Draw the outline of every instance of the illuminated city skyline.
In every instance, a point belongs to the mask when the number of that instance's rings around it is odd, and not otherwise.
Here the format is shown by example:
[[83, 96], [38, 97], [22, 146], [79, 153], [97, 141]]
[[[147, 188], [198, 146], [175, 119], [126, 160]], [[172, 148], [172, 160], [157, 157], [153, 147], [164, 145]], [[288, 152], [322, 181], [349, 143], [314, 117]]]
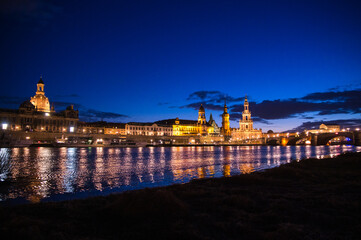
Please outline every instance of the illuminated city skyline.
[[323, 121], [332, 121], [345, 125], [360, 122], [361, 71], [359, 67], [361, 60], [361, 29], [360, 4], [356, 1], [272, 1], [241, 1], [185, 1], [179, 2], [157, 1], [150, 3], [146, 1], [111, 1], [102, 5], [90, 0], [86, 6], [80, 3], [61, 3], [40, 1], [28, 1], [37, 4], [17, 6], [6, 1], [1, 4], [1, 30], [6, 33], [2, 40], [1, 49], [2, 54], [0, 75], [3, 86], [0, 92], [0, 107], [15, 108], [35, 92], [34, 85], [42, 73], [46, 86], [47, 95], [57, 111], [72, 103], [78, 108], [81, 119], [94, 121], [103, 119], [112, 122], [150, 122], [170, 118], [197, 119], [197, 109], [203, 103], [208, 121], [210, 112], [220, 126], [223, 103], [226, 95], [232, 128], [237, 127], [243, 107], [244, 95], [248, 94], [255, 127], [265, 130], [285, 131], [306, 123], [317, 126]]

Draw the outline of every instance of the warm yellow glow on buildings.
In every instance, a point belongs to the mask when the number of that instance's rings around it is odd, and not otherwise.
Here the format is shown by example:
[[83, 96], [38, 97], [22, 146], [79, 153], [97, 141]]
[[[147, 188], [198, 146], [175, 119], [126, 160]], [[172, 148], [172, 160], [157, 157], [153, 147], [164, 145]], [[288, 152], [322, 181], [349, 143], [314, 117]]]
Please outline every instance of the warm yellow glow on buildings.
[[[322, 133], [333, 132], [337, 132], [341, 131], [340, 127], [340, 125], [329, 125], [321, 124], [319, 127], [319, 129], [314, 129], [306, 130], [307, 132], [312, 133], [317, 133], [315, 134]], [[345, 131], [344, 128], [342, 131]]]
[[223, 135], [225, 138], [225, 140], [231, 136], [231, 132], [229, 118], [229, 114], [227, 108], [226, 102], [225, 101], [224, 108], [224, 113], [222, 115], [222, 131], [221, 131]]
[[35, 107], [37, 111], [44, 112], [50, 112], [50, 104], [48, 99], [45, 95], [44, 87], [45, 85], [42, 79], [42, 77], [41, 76], [39, 82], [38, 80], [36, 95], [33, 97], [31, 97], [30, 101]]
[[242, 113], [242, 117], [239, 122], [239, 128], [232, 131], [232, 136], [233, 140], [240, 141], [248, 140], [261, 139], [262, 137], [262, 130], [260, 129], [254, 129], [253, 126], [253, 121], [251, 118], [251, 113], [249, 107], [249, 103], [246, 95], [244, 103], [244, 110]]
[[170, 119], [158, 121], [155, 123], [170, 126], [173, 128], [173, 136], [179, 136], [200, 135], [207, 135], [214, 132], [214, 128], [211, 124], [207, 123], [205, 115], [205, 111], [202, 105], [201, 106], [198, 112], [198, 120], [185, 120], [177, 118], [175, 119]]

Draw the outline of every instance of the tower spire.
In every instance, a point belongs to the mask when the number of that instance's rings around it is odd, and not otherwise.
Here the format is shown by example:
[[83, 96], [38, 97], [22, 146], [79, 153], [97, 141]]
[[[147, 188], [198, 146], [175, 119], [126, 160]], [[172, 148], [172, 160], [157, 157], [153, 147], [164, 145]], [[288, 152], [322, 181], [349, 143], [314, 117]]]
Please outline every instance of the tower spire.
[[40, 78], [38, 82], [38, 84], [44, 84], [43, 80], [42, 79], [42, 74], [40, 74]]
[[229, 115], [227, 111], [226, 99], [226, 95], [225, 94], [224, 103], [224, 111], [222, 115], [222, 133], [224, 136], [224, 141], [225, 139], [227, 142], [231, 135], [229, 119]]

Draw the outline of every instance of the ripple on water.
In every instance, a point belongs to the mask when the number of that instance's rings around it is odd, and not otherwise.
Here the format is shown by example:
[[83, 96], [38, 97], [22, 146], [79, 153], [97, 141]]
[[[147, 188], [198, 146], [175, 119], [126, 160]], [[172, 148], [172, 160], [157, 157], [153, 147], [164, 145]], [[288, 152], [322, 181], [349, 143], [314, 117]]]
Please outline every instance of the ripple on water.
[[229, 176], [249, 173], [274, 167], [294, 160], [313, 157], [322, 158], [329, 156], [333, 157], [347, 151], [361, 151], [361, 147], [345, 145], [341, 146], [259, 146], [251, 147], [247, 146], [227, 147], [193, 147], [129, 148], [49, 148], [45, 147], [33, 148], [22, 148], [0, 149], [0, 153], [6, 152], [11, 167], [6, 179], [19, 183], [10, 187], [4, 192], [0, 193], [1, 201], [22, 198], [32, 202], [37, 202], [43, 199], [60, 200], [106, 194], [147, 187], [162, 186], [177, 183], [185, 183], [193, 179], [215, 177]]

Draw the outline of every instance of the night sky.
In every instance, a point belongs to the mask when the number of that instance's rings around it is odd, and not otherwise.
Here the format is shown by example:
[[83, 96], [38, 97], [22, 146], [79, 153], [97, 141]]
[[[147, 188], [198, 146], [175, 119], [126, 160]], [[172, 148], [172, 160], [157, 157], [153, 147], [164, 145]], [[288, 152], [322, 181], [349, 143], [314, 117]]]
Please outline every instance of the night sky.
[[201, 102], [205, 106], [207, 118], [211, 112], [220, 126], [224, 99], [226, 96], [231, 116], [231, 126], [237, 128], [245, 94], [248, 96], [255, 127], [266, 130], [282, 131], [318, 125], [323, 121], [327, 123], [337, 122], [344, 126], [361, 125], [361, 1], [259, 1], [195, 1], [87, 1], [3, 0], [0, 4], [1, 55], [0, 74], [2, 86], [0, 90], [0, 108], [17, 108], [21, 102], [35, 95], [37, 81], [43, 76], [46, 95], [58, 111], [73, 103], [80, 112], [80, 119], [88, 121], [105, 120], [110, 122], [153, 121], [170, 118], [195, 119]]

